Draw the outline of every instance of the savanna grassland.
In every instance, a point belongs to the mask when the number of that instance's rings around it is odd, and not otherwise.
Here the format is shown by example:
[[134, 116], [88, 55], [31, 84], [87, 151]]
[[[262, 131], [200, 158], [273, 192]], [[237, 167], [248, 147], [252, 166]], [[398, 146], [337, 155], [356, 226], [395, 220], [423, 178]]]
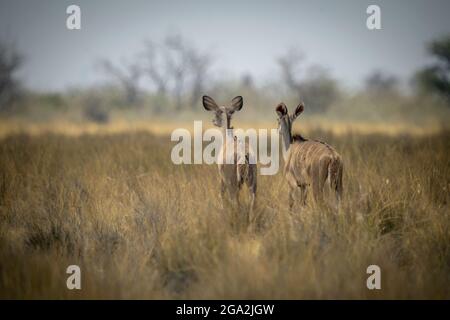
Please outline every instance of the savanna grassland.
[[[53, 133], [28, 134], [16, 133], [3, 136], [0, 142], [0, 298], [102, 298], [133, 298], [306, 299], [450, 298], [450, 131], [423, 135], [399, 134], [395, 135], [346, 133], [338, 134], [313, 129], [305, 135], [327, 141], [340, 152], [344, 160], [344, 197], [339, 215], [327, 209], [310, 206], [302, 210], [298, 206], [290, 213], [287, 203], [287, 186], [281, 174], [258, 177], [257, 208], [250, 224], [247, 223], [247, 191], [241, 193], [242, 210], [221, 209], [218, 193], [219, 189], [217, 169], [214, 165], [173, 165], [169, 158], [173, 144], [168, 135], [138, 131], [133, 132], [85, 134], [75, 136]], [[70, 291], [66, 287], [66, 267], [73, 264], [80, 265], [82, 272], [82, 289]], [[368, 290], [366, 268], [372, 264], [380, 265], [382, 273], [382, 290]]]

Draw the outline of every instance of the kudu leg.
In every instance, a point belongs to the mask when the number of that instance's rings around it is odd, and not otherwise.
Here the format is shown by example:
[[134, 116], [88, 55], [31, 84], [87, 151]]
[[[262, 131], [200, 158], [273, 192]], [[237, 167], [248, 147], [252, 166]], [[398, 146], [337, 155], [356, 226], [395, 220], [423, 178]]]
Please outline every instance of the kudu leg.
[[241, 206], [240, 205], [240, 190], [238, 189], [233, 192], [234, 194], [235, 203], [238, 210], [239, 210]]
[[293, 207], [295, 202], [295, 188], [291, 187], [289, 187], [289, 191], [288, 195], [289, 201], [289, 208], [291, 211]]
[[248, 226], [250, 226], [252, 221], [253, 218], [254, 220], [254, 209], [256, 197], [256, 193], [252, 192], [251, 193], [250, 206], [248, 214]]
[[321, 161], [315, 165], [313, 167], [313, 174], [312, 185], [313, 193], [315, 200], [317, 204], [322, 204], [323, 202], [323, 190], [328, 174], [328, 165], [326, 161], [330, 161], [328, 159], [327, 160]]
[[248, 214], [248, 224], [250, 227], [252, 220], [254, 221], [256, 218], [254, 215], [254, 211], [256, 199], [257, 185], [257, 179], [256, 181], [257, 173], [257, 168], [255, 164], [248, 164], [248, 169], [249, 169], [246, 177], [245, 182], [250, 192], [250, 206]]
[[312, 190], [314, 199], [316, 203], [317, 204], [318, 204], [322, 203], [323, 197], [323, 186], [320, 182], [317, 176], [312, 182]]
[[225, 200], [226, 188], [225, 184], [222, 179], [220, 185], [221, 206], [222, 211], [224, 208], [225, 210]]
[[298, 187], [300, 187], [301, 200], [301, 204], [303, 207], [306, 206], [307, 193], [307, 189], [306, 185], [302, 185]]
[[334, 163], [334, 165], [330, 170], [330, 175], [329, 179], [330, 183], [330, 188], [333, 193], [334, 193], [335, 197], [335, 208], [337, 212], [339, 212], [341, 208], [342, 195], [343, 191], [342, 189], [343, 187], [342, 183], [343, 167], [341, 163]]
[[341, 209], [342, 195], [342, 186], [340, 186], [335, 189], [335, 207], [336, 213], [339, 213]]

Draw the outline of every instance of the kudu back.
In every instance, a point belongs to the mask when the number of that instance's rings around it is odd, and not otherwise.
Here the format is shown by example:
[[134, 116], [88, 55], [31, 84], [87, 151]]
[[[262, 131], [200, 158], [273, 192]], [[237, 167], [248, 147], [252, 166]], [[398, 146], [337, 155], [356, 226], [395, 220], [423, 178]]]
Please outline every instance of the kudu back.
[[[230, 105], [219, 106], [210, 96], [203, 96], [203, 105], [206, 110], [214, 113], [213, 124], [223, 130], [223, 141], [222, 146], [217, 156], [218, 160], [218, 166], [220, 185], [220, 193], [223, 207], [226, 195], [239, 206], [239, 193], [243, 184], [246, 184], [249, 189], [251, 197], [250, 208], [250, 213], [252, 212], [255, 202], [257, 186], [257, 167], [255, 162], [249, 160], [254, 157], [253, 150], [247, 145], [243, 152], [238, 146], [238, 142], [232, 131], [231, 120], [234, 113], [242, 109], [243, 105], [243, 99], [240, 95], [233, 99]], [[233, 162], [231, 165], [225, 161], [227, 151], [232, 150]]]
[[283, 154], [285, 162], [284, 169], [284, 174], [289, 186], [289, 205], [291, 209], [294, 203], [294, 194], [296, 189], [300, 189], [301, 199], [301, 204], [305, 205], [309, 187], [311, 187], [314, 198], [318, 202], [322, 202], [323, 198], [323, 188], [328, 180], [331, 189], [335, 194], [338, 206], [342, 198], [343, 188], [342, 182], [343, 168], [343, 164], [342, 159], [338, 152], [331, 146], [321, 141], [306, 139], [299, 135], [292, 135], [292, 124], [295, 120], [304, 110], [304, 104], [300, 103], [292, 114], [289, 114], [287, 107], [284, 103], [280, 103], [276, 108], [276, 112], [278, 116], [279, 131], [282, 138]]

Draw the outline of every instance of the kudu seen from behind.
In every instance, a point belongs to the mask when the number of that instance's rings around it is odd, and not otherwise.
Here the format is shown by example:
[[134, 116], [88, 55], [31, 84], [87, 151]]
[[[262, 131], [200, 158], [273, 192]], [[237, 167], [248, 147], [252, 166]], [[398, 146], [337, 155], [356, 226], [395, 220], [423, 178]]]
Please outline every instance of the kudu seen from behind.
[[[249, 218], [255, 204], [257, 184], [257, 167], [255, 161], [249, 161], [254, 158], [254, 153], [246, 143], [245, 149], [241, 150], [238, 146], [239, 141], [234, 137], [231, 124], [231, 120], [234, 112], [241, 110], [243, 106], [243, 99], [240, 95], [233, 99], [230, 105], [219, 106], [210, 96], [203, 96], [203, 105], [206, 110], [214, 113], [213, 124], [218, 127], [222, 128], [223, 132], [223, 141], [222, 146], [217, 155], [218, 161], [218, 167], [220, 183], [220, 193], [223, 207], [224, 207], [226, 195], [239, 206], [239, 193], [244, 182], [249, 189], [251, 197], [250, 202], [250, 207]], [[233, 159], [232, 163], [227, 163], [226, 158], [227, 152], [231, 154]]]
[[332, 146], [320, 141], [306, 139], [299, 135], [292, 135], [292, 124], [295, 120], [304, 110], [304, 104], [300, 103], [295, 110], [293, 114], [289, 114], [287, 107], [284, 103], [280, 103], [276, 108], [276, 112], [278, 116], [278, 128], [282, 139], [283, 157], [285, 162], [284, 169], [284, 174], [289, 186], [289, 207], [292, 209], [295, 199], [295, 190], [300, 189], [301, 204], [306, 206], [308, 187], [312, 187], [312, 194], [317, 203], [321, 203], [323, 199], [323, 188], [328, 179], [330, 188], [335, 193], [338, 207], [342, 197], [343, 188], [342, 183], [343, 167], [342, 158]]

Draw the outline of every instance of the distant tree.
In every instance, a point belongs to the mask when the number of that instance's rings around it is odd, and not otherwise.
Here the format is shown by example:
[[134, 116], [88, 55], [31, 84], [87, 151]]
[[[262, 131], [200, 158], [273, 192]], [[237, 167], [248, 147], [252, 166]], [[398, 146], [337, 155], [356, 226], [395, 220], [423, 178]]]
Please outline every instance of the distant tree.
[[212, 56], [208, 53], [202, 53], [192, 48], [188, 54], [189, 64], [189, 69], [191, 73], [191, 82], [192, 80], [191, 88], [190, 104], [193, 108], [204, 93], [205, 88], [205, 84], [208, 78], [208, 73], [213, 61]]
[[399, 82], [397, 77], [391, 75], [379, 70], [376, 70], [367, 76], [365, 80], [365, 87], [368, 92], [377, 94], [381, 94], [392, 93], [397, 91]]
[[113, 77], [121, 86], [125, 93], [125, 103], [128, 105], [134, 105], [138, 104], [139, 100], [139, 82], [142, 75], [142, 71], [137, 63], [122, 63], [122, 65], [114, 65], [111, 61], [107, 60], [103, 60], [100, 62], [100, 66], [103, 71]]
[[431, 42], [428, 47], [428, 52], [436, 59], [435, 63], [419, 71], [415, 76], [415, 81], [419, 89], [419, 90], [436, 94], [445, 98], [450, 106], [450, 35], [446, 36]]
[[152, 41], [147, 40], [144, 44], [143, 59], [142, 67], [143, 65], [143, 72], [145, 73], [156, 88], [158, 94], [163, 95], [167, 94], [168, 77], [163, 67], [163, 58], [162, 53], [159, 46]]
[[13, 101], [19, 96], [20, 90], [20, 84], [16, 77], [16, 73], [20, 68], [23, 62], [23, 58], [16, 50], [12, 44], [4, 42], [0, 42], [0, 111], [6, 111], [10, 106]]
[[304, 58], [303, 54], [298, 50], [292, 47], [285, 55], [281, 57], [277, 60], [278, 64], [281, 69], [282, 76], [285, 83], [287, 87], [298, 94], [300, 99], [301, 91], [301, 82], [298, 78], [298, 76], [301, 72], [300, 67], [303, 62]]
[[320, 113], [326, 112], [331, 105], [337, 98], [339, 94], [337, 83], [329, 74], [327, 70], [320, 66], [313, 66], [307, 71], [305, 80], [303, 81], [302, 90], [304, 98], [303, 101], [308, 104], [312, 111]]
[[172, 92], [175, 99], [175, 106], [177, 110], [182, 109], [182, 96], [186, 79], [189, 71], [189, 48], [187, 42], [178, 34], [167, 36], [164, 42], [165, 46], [165, 57], [166, 69], [172, 80], [173, 84], [173, 90]]
[[[179, 34], [169, 34], [160, 45], [148, 40], [144, 46], [142, 67], [145, 73], [156, 88], [158, 93], [162, 95], [170, 95], [174, 98], [176, 110], [182, 110], [184, 102], [192, 107], [197, 103], [204, 92], [204, 88], [208, 72], [211, 66], [213, 59], [209, 53], [202, 52], [194, 47], [193, 45]], [[188, 100], [183, 100], [183, 96], [187, 96]]]
[[[302, 53], [295, 49], [291, 49], [287, 54], [279, 58], [277, 62], [281, 70], [282, 77], [286, 86], [297, 96], [299, 101], [303, 101], [308, 105], [308, 109], [312, 112], [325, 112], [338, 96], [338, 86], [334, 79], [331, 78], [327, 70], [320, 66], [311, 66], [305, 70], [302, 67], [304, 57]], [[299, 76], [303, 74], [303, 78]]]
[[179, 34], [169, 34], [159, 43], [149, 40], [145, 41], [143, 48], [135, 60], [130, 63], [114, 64], [108, 60], [102, 60], [99, 65], [103, 71], [114, 78], [124, 90], [127, 104], [136, 105], [139, 101], [141, 91], [140, 82], [145, 77], [150, 87], [149, 91], [156, 93], [157, 97], [153, 101], [153, 107], [155, 111], [161, 111], [168, 101], [173, 101], [176, 111], [188, 107], [194, 107], [204, 93], [209, 71], [213, 61], [212, 55], [208, 52], [202, 51], [197, 48]]

